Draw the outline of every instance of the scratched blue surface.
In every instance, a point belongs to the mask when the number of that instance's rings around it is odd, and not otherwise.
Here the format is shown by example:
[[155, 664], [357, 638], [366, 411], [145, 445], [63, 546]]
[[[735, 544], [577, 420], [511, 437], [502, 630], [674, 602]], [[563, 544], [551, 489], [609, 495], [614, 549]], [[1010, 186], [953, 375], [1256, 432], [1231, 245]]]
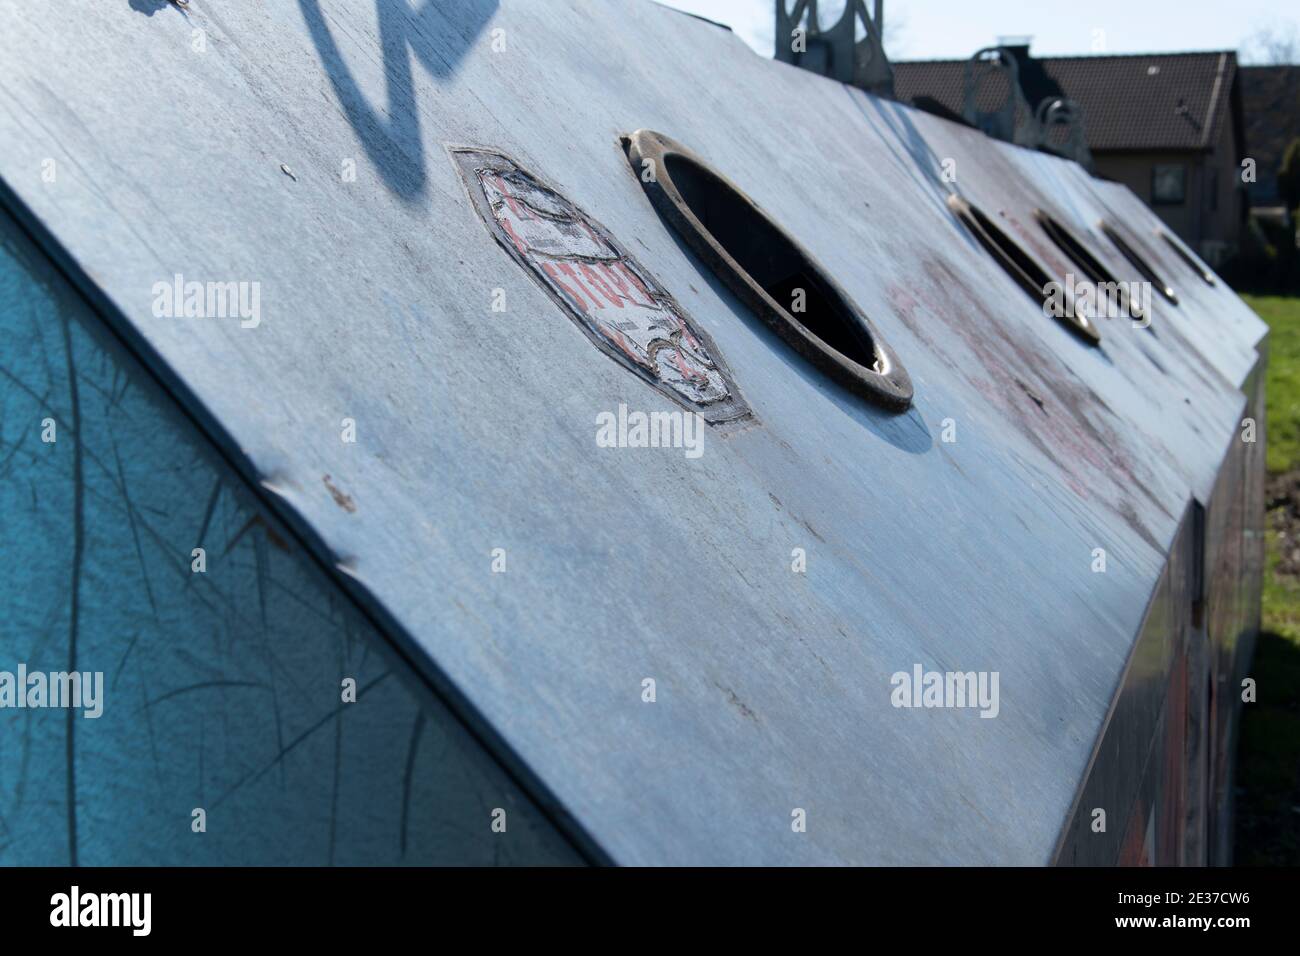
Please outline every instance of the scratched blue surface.
[[[0, 181], [122, 334], [327, 567], [532, 791], [567, 812], [571, 829], [617, 862], [1044, 863], [1054, 856], [1190, 501], [1208, 501], [1242, 413], [1264, 326], [1224, 284], [1207, 287], [1155, 240], [1156, 218], [1130, 193], [1059, 159], [993, 142], [973, 131], [756, 56], [726, 31], [638, 0], [420, 4], [350, 0], [231, 6], [193, 0], [187, 14], [82, 0], [47, 6], [0, 0], [7, 80], [0, 92]], [[482, 228], [445, 152], [449, 143], [498, 148], [561, 191], [619, 238], [714, 338], [762, 426], [724, 438], [710, 432], [698, 461], [670, 449], [597, 448], [595, 415], [619, 408], [667, 410], [666, 401], [598, 352]], [[626, 163], [617, 136], [652, 127], [684, 143], [736, 181], [824, 264], [895, 348], [917, 387], [913, 410], [899, 417], [877, 411], [828, 383], [739, 305], [662, 224]], [[1079, 233], [1121, 280], [1138, 278], [1096, 226], [1103, 216], [1138, 234], [1182, 298], [1178, 309], [1156, 300], [1151, 330], [1105, 321], [1101, 349], [1088, 348], [1040, 312], [971, 239], [943, 201], [953, 189], [975, 202], [1059, 276], [1070, 268], [1032, 222], [1041, 206]], [[891, 708], [889, 676], [912, 667], [1001, 672], [1000, 717]], [[148, 290], [179, 271], [195, 279], [261, 282], [263, 322], [155, 320]], [[342, 418], [357, 421], [358, 442], [339, 442]], [[806, 549], [808, 573], [791, 573], [791, 549]], [[1094, 548], [1108, 550], [1108, 573], [1090, 572]], [[792, 808], [808, 810], [807, 832], [791, 832]], [[507, 573], [492, 573], [492, 549], [506, 550]], [[58, 181], [42, 181], [43, 160], [56, 160]], [[657, 701], [642, 701], [644, 679], [657, 681]]]
[[[106, 338], [98, 320], [0, 212], [0, 411], [0, 670], [103, 672], [103, 715], [93, 719], [55, 709], [0, 709], [0, 864], [231, 864], [574, 863], [575, 854], [448, 712], [434, 701], [275, 521], [259, 511], [237, 479], [130, 358]], [[190, 570], [195, 546], [208, 552], [205, 573]], [[356, 703], [342, 703], [342, 679], [357, 683]], [[206, 832], [192, 831], [193, 809], [206, 810]], [[490, 829], [495, 808], [506, 810], [504, 834]], [[54, 419], [54, 442], [40, 440], [45, 419]]]

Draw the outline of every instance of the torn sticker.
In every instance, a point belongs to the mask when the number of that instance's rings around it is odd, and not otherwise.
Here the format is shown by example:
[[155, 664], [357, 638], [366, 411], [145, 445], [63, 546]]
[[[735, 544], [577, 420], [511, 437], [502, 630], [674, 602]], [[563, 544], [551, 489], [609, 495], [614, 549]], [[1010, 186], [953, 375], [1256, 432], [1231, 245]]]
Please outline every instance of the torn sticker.
[[611, 234], [574, 204], [502, 154], [487, 149], [453, 148], [451, 152], [477, 210], [492, 234], [519, 264], [526, 268], [595, 346], [664, 394], [716, 425], [752, 419], [752, 414], [714, 344], [670, 294]]

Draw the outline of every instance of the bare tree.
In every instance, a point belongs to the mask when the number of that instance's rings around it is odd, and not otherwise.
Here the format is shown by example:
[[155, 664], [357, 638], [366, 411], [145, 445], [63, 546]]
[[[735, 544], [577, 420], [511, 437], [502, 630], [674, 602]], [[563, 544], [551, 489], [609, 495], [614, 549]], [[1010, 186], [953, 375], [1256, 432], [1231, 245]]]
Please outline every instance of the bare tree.
[[1275, 21], [1260, 27], [1243, 39], [1240, 45], [1239, 56], [1243, 63], [1259, 65], [1284, 65], [1300, 63], [1300, 34], [1293, 23], [1283, 23]]

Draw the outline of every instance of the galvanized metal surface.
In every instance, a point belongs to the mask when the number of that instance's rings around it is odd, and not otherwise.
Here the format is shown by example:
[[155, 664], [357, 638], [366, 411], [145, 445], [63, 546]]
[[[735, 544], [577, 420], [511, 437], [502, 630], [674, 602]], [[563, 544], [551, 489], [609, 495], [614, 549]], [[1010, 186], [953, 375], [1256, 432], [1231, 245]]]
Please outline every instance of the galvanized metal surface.
[[[1224, 453], [1235, 439], [1263, 325], [1222, 283], [1209, 287], [1150, 236], [1157, 222], [1133, 195], [1062, 160], [993, 142], [979, 133], [754, 55], [729, 33], [647, 3], [625, 2], [402, 4], [361, 0], [233, 7], [193, 0], [186, 12], [83, 0], [41, 6], [3, 0], [0, 179], [98, 293], [111, 321], [144, 355], [457, 707], [610, 858], [618, 862], [1046, 862], [1053, 857], [1190, 499], [1209, 500]], [[716, 342], [762, 427], [706, 440], [705, 453], [596, 447], [595, 416], [618, 408], [667, 409], [669, 400], [605, 358], [481, 226], [444, 148], [451, 142], [487, 145], [514, 157], [621, 238]], [[663, 227], [622, 154], [617, 137], [640, 127], [673, 135], [732, 178], [822, 262], [895, 347], [916, 385], [912, 411], [895, 417], [828, 383], [742, 308]], [[1180, 295], [1178, 308], [1157, 300], [1150, 330], [1112, 319], [1090, 349], [1042, 313], [968, 236], [945, 205], [952, 189], [988, 211], [1056, 275], [1070, 270], [1032, 217], [1041, 206], [1079, 233], [1122, 280], [1139, 278], [1096, 226], [1106, 216], [1139, 234]], [[1000, 714], [892, 708], [889, 675], [913, 668], [1000, 671]], [[260, 281], [262, 322], [154, 318], [150, 288], [177, 273], [202, 281]], [[341, 419], [356, 420], [357, 443], [340, 442]], [[807, 574], [791, 573], [793, 548], [806, 549]], [[791, 832], [792, 809], [807, 810], [807, 833]], [[492, 548], [506, 549], [507, 573], [492, 573]], [[510, 311], [492, 313], [492, 290], [504, 289]], [[1107, 573], [1089, 568], [1096, 547], [1108, 552]], [[657, 681], [657, 702], [642, 702], [643, 679]]]

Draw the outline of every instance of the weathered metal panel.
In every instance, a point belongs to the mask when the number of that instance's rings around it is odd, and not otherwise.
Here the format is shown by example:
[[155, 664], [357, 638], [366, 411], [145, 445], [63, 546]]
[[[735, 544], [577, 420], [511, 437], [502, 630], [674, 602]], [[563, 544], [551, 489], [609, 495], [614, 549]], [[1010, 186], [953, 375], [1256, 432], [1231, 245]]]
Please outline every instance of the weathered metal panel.
[[[1164, 787], [1181, 788], [1184, 774], [1167, 775], [1167, 761], [1183, 759], [1185, 718], [1174, 726], [1176, 740], [1171, 741], [1170, 708], [1181, 714], [1186, 702], [1185, 684], [1176, 690], [1172, 676], [1186, 658], [1192, 634], [1192, 595], [1189, 590], [1196, 555], [1194, 509], [1190, 508], [1173, 546], [1130, 660], [1068, 828], [1064, 833], [1058, 862], [1074, 865], [1109, 865], [1119, 861], [1135, 863], [1140, 859], [1125, 860], [1125, 854], [1136, 852], [1130, 841], [1151, 832], [1153, 839], [1149, 848], [1144, 844], [1138, 857], [1147, 864], [1177, 864], [1184, 822], [1177, 799], [1162, 799]], [[1166, 845], [1157, 847], [1154, 837], [1157, 832], [1173, 834]]]
[[1208, 669], [1203, 679], [1208, 687], [1210, 781], [1207, 795], [1212, 843], [1209, 849], [1211, 863], [1226, 865], [1232, 863], [1233, 760], [1243, 699], [1243, 680], [1248, 677], [1261, 617], [1261, 584], [1265, 561], [1265, 505], [1264, 500], [1265, 448], [1265, 380], [1267, 341], [1261, 344], [1261, 360], [1242, 387], [1250, 399], [1245, 415], [1257, 424], [1257, 442], [1235, 442], [1223, 464], [1207, 512], [1205, 531], [1205, 625], [1209, 649]]
[[[1086, 347], [1041, 312], [964, 231], [945, 204], [953, 189], [989, 212], [1056, 274], [1069, 268], [1032, 219], [1043, 206], [1084, 237], [1122, 280], [1139, 278], [1095, 227], [1106, 216], [1146, 235], [1157, 221], [1132, 195], [1063, 160], [996, 143], [968, 129], [756, 56], [727, 32], [643, 2], [395, 4], [362, 0], [228, 7], [193, 0], [186, 13], [76, 0], [52, 6], [1, 0], [6, 85], [0, 92], [0, 179], [129, 339], [434, 683], [513, 767], [573, 816], [574, 829], [618, 862], [1047, 862], [1053, 857], [1191, 499], [1207, 500], [1239, 419], [1263, 324], [1221, 283], [1212, 288], [1154, 249], [1182, 304], [1154, 303], [1151, 329], [1104, 321], [1100, 348]], [[704, 454], [596, 447], [595, 416], [620, 407], [661, 411], [672, 401], [607, 359], [482, 227], [445, 148], [473, 142], [507, 153], [617, 235], [715, 342], [761, 426], [726, 436], [708, 430]], [[621, 152], [619, 135], [652, 127], [686, 144], [738, 183], [828, 268], [905, 361], [916, 389], [912, 410], [897, 416], [863, 405], [785, 349], [662, 225]], [[261, 323], [154, 318], [149, 290], [179, 272], [192, 279], [260, 281]], [[891, 707], [890, 675], [913, 668], [1000, 672], [1000, 715]], [[356, 421], [358, 442], [340, 442], [341, 419]], [[791, 573], [792, 549], [805, 549], [808, 573]], [[807, 832], [792, 832], [792, 809], [807, 810]], [[492, 573], [492, 549], [505, 549], [507, 573]], [[1109, 555], [1106, 574], [1089, 568], [1097, 547]], [[504, 290], [508, 312], [492, 313], [493, 290]], [[656, 702], [641, 699], [644, 679], [657, 681]]]

